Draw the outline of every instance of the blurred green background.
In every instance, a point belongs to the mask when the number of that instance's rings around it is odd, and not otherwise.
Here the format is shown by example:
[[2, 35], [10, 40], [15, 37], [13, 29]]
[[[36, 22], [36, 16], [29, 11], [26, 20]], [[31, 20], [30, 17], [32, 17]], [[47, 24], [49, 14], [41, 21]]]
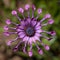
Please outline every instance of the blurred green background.
[[[6, 59], [11, 60], [60, 60], [60, 0], [0, 0], [0, 60], [8, 60]], [[44, 39], [43, 40], [45, 43], [50, 45], [51, 49], [48, 51], [44, 51], [44, 55], [42, 56], [37, 53], [37, 51], [35, 51], [35, 46], [33, 50], [34, 54], [31, 58], [21, 52], [16, 52], [15, 54], [12, 50], [11, 52], [11, 48], [6, 46], [6, 44], [5, 43], [12, 37], [8, 38], [4, 36], [3, 35], [3, 30], [4, 32], [3, 27], [5, 24], [5, 20], [8, 18], [10, 18], [12, 21], [17, 22], [16, 18], [11, 15], [11, 12], [14, 8], [15, 10], [19, 8], [19, 7], [23, 7], [23, 9], [25, 4], [29, 4], [32, 5], [33, 4], [37, 7], [35, 8], [39, 8], [39, 7], [43, 9], [43, 11], [42, 16], [40, 16], [41, 18], [44, 14], [49, 13], [53, 16], [52, 17], [54, 20], [55, 21], [53, 25], [50, 25], [45, 28], [44, 29], [48, 28], [46, 29], [50, 31], [51, 30], [55, 30], [56, 32], [56, 37], [55, 35], [54, 39], [51, 39], [53, 40], [49, 42]], [[36, 14], [37, 16], [37, 13]]]

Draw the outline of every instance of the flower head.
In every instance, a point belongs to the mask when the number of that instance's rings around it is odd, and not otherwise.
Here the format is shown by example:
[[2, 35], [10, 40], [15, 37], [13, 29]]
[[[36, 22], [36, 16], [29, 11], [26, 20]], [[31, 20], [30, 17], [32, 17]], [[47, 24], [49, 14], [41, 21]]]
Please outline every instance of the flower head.
[[[8, 36], [12, 34], [17, 34], [17, 38], [14, 39], [15, 39], [8, 42], [7, 44], [8, 46], [11, 45], [12, 42], [16, 41], [17, 39], [20, 39], [20, 42], [17, 44], [14, 50], [15, 51], [18, 50], [18, 48], [20, 46], [21, 43], [24, 43], [23, 51], [24, 53], [27, 53], [26, 48], [28, 44], [30, 47], [29, 51], [28, 51], [28, 54], [31, 57], [33, 55], [32, 48], [33, 48], [33, 45], [32, 45], [34, 43], [36, 46], [38, 50], [38, 53], [42, 55], [43, 54], [43, 50], [38, 46], [37, 41], [47, 50], [49, 50], [51, 48], [50, 47], [42, 42], [42, 40], [39, 39], [42, 37], [46, 39], [49, 41], [51, 40], [51, 37], [44, 36], [42, 33], [47, 33], [47, 34], [50, 34], [51, 36], [55, 36], [56, 33], [55, 33], [55, 31], [51, 31], [51, 32], [49, 32], [42, 29], [42, 27], [47, 26], [48, 24], [53, 24], [54, 21], [53, 21], [53, 19], [51, 18], [51, 15], [49, 13], [48, 14], [44, 15], [44, 17], [41, 20], [37, 20], [39, 16], [42, 13], [42, 9], [40, 8], [37, 11], [38, 14], [37, 17], [34, 17], [34, 12], [36, 10], [36, 7], [34, 5], [32, 5], [32, 17], [30, 17], [30, 12], [29, 13], [30, 5], [29, 4], [25, 5], [25, 9], [27, 12], [28, 15], [27, 17], [24, 16], [24, 9], [23, 8], [20, 8], [18, 9], [19, 13], [21, 13], [23, 17], [23, 19], [22, 19], [18, 16], [17, 11], [15, 10], [12, 11], [12, 15], [14, 15], [19, 20], [19, 24], [16, 24], [16, 23], [10, 21], [10, 19], [8, 19], [6, 20], [6, 24], [7, 24], [6, 26], [4, 26], [4, 30], [5, 30], [4, 35]], [[48, 19], [47, 23], [44, 24], [42, 23], [44, 20]], [[14, 24], [16, 27], [9, 27], [10, 24]], [[8, 31], [9, 29], [13, 29], [14, 30], [14, 32], [10, 32]], [[9, 25], [7, 26], [7, 25]]]

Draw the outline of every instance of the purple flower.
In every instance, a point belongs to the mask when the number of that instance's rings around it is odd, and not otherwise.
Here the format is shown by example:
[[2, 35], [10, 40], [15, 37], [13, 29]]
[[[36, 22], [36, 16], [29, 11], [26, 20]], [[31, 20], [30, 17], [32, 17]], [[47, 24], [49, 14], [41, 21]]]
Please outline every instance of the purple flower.
[[[48, 40], [49, 42], [52, 39], [52, 36], [55, 36], [56, 33], [55, 33], [55, 31], [51, 31], [51, 32], [49, 32], [42, 29], [42, 27], [47, 26], [47, 25], [52, 24], [54, 23], [54, 20], [51, 18], [51, 15], [49, 13], [48, 14], [44, 15], [44, 17], [41, 20], [38, 20], [39, 17], [42, 12], [42, 9], [41, 8], [37, 9], [37, 13], [39, 14], [36, 17], [34, 17], [34, 12], [36, 10], [36, 7], [33, 4], [31, 8], [32, 8], [32, 17], [30, 17], [30, 12], [29, 13], [30, 5], [28, 4], [25, 5], [25, 9], [27, 12], [28, 16], [26, 17], [24, 16], [24, 9], [23, 8], [20, 8], [18, 9], [19, 13], [21, 13], [23, 17], [23, 19], [22, 19], [18, 16], [17, 11], [15, 10], [12, 11], [12, 15], [15, 16], [19, 20], [19, 24], [16, 24], [16, 23], [10, 21], [10, 19], [8, 19], [6, 20], [6, 24], [7, 24], [6, 26], [4, 26], [4, 30], [5, 30], [4, 35], [8, 36], [12, 34], [17, 34], [17, 37], [13, 40], [8, 41], [7, 44], [9, 46], [11, 45], [12, 42], [16, 41], [17, 39], [20, 39], [20, 42], [17, 44], [16, 47], [14, 48], [14, 51], [18, 50], [18, 48], [20, 45], [21, 44], [24, 43], [23, 51], [24, 53], [27, 53], [27, 51], [26, 51], [27, 49], [26, 48], [28, 44], [30, 46], [30, 49], [28, 50], [28, 54], [31, 57], [33, 55], [33, 51], [32, 51], [33, 45], [32, 45], [33, 43], [35, 44], [38, 50], [38, 53], [42, 55], [43, 54], [43, 50], [40, 48], [37, 43], [37, 40], [46, 50], [49, 50], [50, 48], [49, 46], [43, 43], [42, 40], [39, 39], [42, 37]], [[48, 37], [45, 35], [41, 33], [46, 33], [51, 35], [51, 37]], [[44, 20], [48, 19], [47, 23], [44, 24], [42, 23]], [[12, 24], [15, 25], [16, 27], [9, 27], [10, 24]], [[11, 32], [10, 29], [14, 30], [14, 32]], [[7, 26], [7, 25], [9, 25]], [[10, 31], [10, 32], [9, 31]]]

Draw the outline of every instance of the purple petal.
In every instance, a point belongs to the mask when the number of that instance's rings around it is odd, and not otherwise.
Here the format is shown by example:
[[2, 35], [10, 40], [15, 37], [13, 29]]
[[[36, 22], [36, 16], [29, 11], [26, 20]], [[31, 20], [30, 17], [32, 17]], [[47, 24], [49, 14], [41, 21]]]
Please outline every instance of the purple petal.
[[17, 28], [21, 29], [24, 29], [24, 26], [20, 26]]
[[26, 50], [24, 46], [23, 51], [26, 55]]
[[31, 21], [31, 19], [29, 18], [27, 18], [27, 23], [30, 23]]
[[25, 26], [25, 21], [21, 21], [21, 26]]
[[19, 32], [18, 35], [24, 35], [26, 33], [23, 32]]
[[40, 30], [36, 30], [37, 33], [41, 33], [42, 32], [41, 28]]
[[51, 15], [50, 14], [46, 14], [44, 17], [45, 19], [50, 18], [51, 18]]
[[43, 50], [41, 49], [37, 51], [40, 53], [38, 54], [43, 55]]
[[35, 37], [36, 36], [40, 37], [42, 35], [39, 33], [35, 33]]
[[31, 58], [33, 54], [32, 51], [29, 51], [28, 54]]
[[32, 44], [34, 42], [35, 44], [36, 40], [34, 37], [31, 37], [28, 42], [28, 44]]
[[32, 5], [32, 10], [34, 10], [35, 12], [36, 8], [35, 5]]
[[40, 22], [38, 22], [36, 26], [36, 29], [39, 25], [40, 27]]
[[22, 31], [21, 32], [24, 30], [20, 29], [16, 29], [17, 33], [18, 32]]
[[42, 13], [42, 9], [40, 8], [37, 10], [38, 14], [41, 14]]
[[23, 8], [19, 8], [18, 10], [20, 13], [24, 13], [24, 12]]
[[6, 30], [8, 30], [8, 26], [4, 26], [4, 30], [8, 31]]
[[13, 49], [14, 52], [18, 51], [18, 47], [16, 47], [14, 48]]
[[28, 4], [25, 5], [25, 10], [28, 10], [30, 7], [30, 5]]
[[28, 44], [32, 44], [32, 41], [33, 43], [32, 37], [30, 37], [28, 43]]
[[38, 28], [35, 27], [36, 31], [37, 30], [41, 29], [41, 26], [36, 27]]
[[51, 37], [47, 39], [49, 40], [48, 41], [52, 40], [52, 37]]
[[35, 26], [37, 22], [35, 21], [31, 21], [31, 23], [34, 27]]
[[9, 47], [11, 45], [12, 41], [8, 41], [7, 44]]
[[56, 35], [56, 32], [55, 31], [51, 31], [51, 35], [54, 36]]
[[38, 36], [34, 36], [35, 41], [36, 40], [40, 40]]
[[48, 50], [51, 48], [47, 45], [45, 45], [45, 49]]
[[57, 35], [56, 34], [56, 32], [54, 31], [49, 32], [47, 33], [50, 34], [53, 36]]
[[49, 19], [48, 22], [48, 24], [53, 24], [54, 22], [54, 20], [53, 19]]
[[10, 19], [7, 19], [6, 21], [6, 25], [7, 23], [8, 25], [12, 23], [11, 22]]
[[25, 42], [29, 40], [29, 37], [25, 36], [23, 39], [24, 42], [25, 40]]
[[11, 15], [17, 15], [17, 11], [15, 10], [14, 9], [11, 13], [13, 14]]
[[10, 35], [9, 32], [4, 32], [4, 33], [5, 36], [9, 36]]
[[19, 35], [19, 38], [23, 38], [25, 35], [26, 34], [23, 34]]

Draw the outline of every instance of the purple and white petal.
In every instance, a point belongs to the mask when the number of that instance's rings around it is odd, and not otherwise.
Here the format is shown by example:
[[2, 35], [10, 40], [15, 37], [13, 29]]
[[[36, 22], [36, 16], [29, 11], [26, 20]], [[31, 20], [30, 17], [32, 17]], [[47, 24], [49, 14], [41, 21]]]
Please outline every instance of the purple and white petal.
[[10, 25], [11, 23], [10, 19], [7, 19], [6, 22], [7, 25]]
[[15, 10], [14, 9], [11, 13], [13, 14], [11, 15], [17, 15], [17, 11]]
[[25, 36], [23, 39], [23, 41], [26, 41], [24, 42], [29, 41], [29, 37]]
[[8, 31], [7, 30], [9, 29], [8, 26], [4, 26], [4, 30]]
[[38, 33], [41, 33], [43, 31], [40, 29], [35, 31]]
[[43, 55], [43, 50], [41, 49], [37, 51], [39, 52], [38, 53], [41, 55]]
[[53, 24], [54, 22], [54, 20], [53, 19], [49, 19], [48, 22], [48, 24]]
[[44, 16], [45, 19], [50, 18], [51, 18], [51, 15], [49, 13]]
[[30, 7], [30, 5], [28, 4], [25, 5], [25, 10], [28, 10]]
[[47, 45], [45, 45], [45, 49], [48, 50], [51, 48]]
[[41, 14], [42, 13], [42, 9], [40, 8], [37, 10], [38, 14]]
[[19, 8], [18, 10], [20, 13], [24, 13], [24, 9], [23, 8]]
[[4, 32], [5, 37], [6, 36], [10, 36], [9, 32]]
[[40, 22], [38, 22], [35, 27], [38, 28], [36, 27], [40, 26]]
[[31, 21], [32, 26], [34, 26], [38, 23], [36, 21]]
[[31, 58], [33, 54], [33, 52], [31, 51], [29, 51], [28, 54]]
[[21, 34], [21, 36], [19, 33], [19, 38], [24, 38], [25, 34]]

